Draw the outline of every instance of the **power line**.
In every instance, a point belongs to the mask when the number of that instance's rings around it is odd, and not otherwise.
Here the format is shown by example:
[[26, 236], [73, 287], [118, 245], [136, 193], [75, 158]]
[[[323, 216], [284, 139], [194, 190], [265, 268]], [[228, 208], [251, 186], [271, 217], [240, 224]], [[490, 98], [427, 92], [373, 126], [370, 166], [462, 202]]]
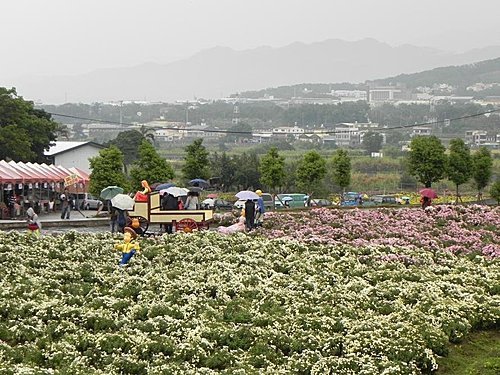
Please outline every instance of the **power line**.
[[[410, 128], [431, 125], [435, 125], [447, 121], [452, 122], [477, 117], [498, 112], [500, 112], [500, 108], [474, 114], [448, 119], [418, 123], [409, 125], [402, 125], [390, 127], [386, 127], [377, 129], [371, 129], [371, 131], [383, 131]], [[194, 129], [165, 126], [160, 129], [187, 132], [203, 132], [208, 133], [231, 134], [243, 134], [247, 135], [258, 134], [258, 132], [229, 130], [205, 129]], [[46, 112], [53, 116], [96, 122], [126, 126], [135, 126], [138, 124], [127, 123], [105, 120], [82, 117], [51, 112]], [[302, 135], [334, 134], [344, 132], [341, 130], [334, 130], [330, 131], [325, 131], [309, 132], [299, 133]]]

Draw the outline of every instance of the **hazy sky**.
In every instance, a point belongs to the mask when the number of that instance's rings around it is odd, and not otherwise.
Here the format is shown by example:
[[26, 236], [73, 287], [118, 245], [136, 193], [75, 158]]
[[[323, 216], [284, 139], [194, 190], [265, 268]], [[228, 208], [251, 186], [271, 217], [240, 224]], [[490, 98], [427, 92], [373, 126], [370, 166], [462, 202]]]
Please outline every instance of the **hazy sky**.
[[30, 74], [78, 74], [101, 68], [129, 66], [147, 62], [167, 62], [179, 59], [213, 46], [225, 46], [240, 50], [266, 45], [274, 47], [284, 46], [295, 41], [310, 43], [332, 38], [354, 40], [370, 37], [394, 45], [409, 43], [456, 51], [500, 44], [500, 0], [494, 0], [353, 0], [146, 0], [3, 0], [0, 5], [0, 86], [15, 85], [15, 77]]

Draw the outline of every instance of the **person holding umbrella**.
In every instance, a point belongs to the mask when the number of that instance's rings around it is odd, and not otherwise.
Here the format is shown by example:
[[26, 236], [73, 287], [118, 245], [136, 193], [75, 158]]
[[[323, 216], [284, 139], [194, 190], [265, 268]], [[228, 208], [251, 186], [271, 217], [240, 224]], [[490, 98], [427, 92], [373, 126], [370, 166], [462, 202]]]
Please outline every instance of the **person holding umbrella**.
[[420, 191], [421, 197], [420, 201], [422, 209], [426, 209], [427, 207], [431, 206], [432, 200], [438, 197], [436, 192], [433, 189], [429, 188], [425, 188]]
[[118, 195], [123, 193], [124, 189], [118, 186], [114, 185], [113, 186], [109, 186], [101, 190], [100, 197], [106, 200], [107, 210], [110, 221], [110, 228], [112, 233], [114, 233], [117, 227], [118, 212], [116, 208], [111, 204], [111, 199]]
[[255, 203], [252, 199], [248, 199], [245, 203], [245, 215], [246, 227], [248, 231], [252, 230], [254, 228], [255, 218]]
[[256, 190], [256, 193], [259, 197], [257, 201], [257, 211], [255, 215], [255, 226], [261, 226], [263, 223], [263, 217], [265, 212], [265, 208], [264, 201], [262, 197], [263, 192], [259, 189], [260, 190]]
[[[161, 201], [161, 204], [162, 210], [178, 210], [178, 198], [174, 196], [174, 195], [167, 192], [165, 192], [163, 197]], [[173, 225], [170, 221], [170, 223], [166, 223], [165, 226], [166, 233], [171, 234], [173, 233]]]
[[188, 194], [185, 204], [185, 209], [188, 210], [194, 210], [198, 209], [199, 205], [199, 197], [198, 199], [199, 193], [195, 191], [189, 191]]

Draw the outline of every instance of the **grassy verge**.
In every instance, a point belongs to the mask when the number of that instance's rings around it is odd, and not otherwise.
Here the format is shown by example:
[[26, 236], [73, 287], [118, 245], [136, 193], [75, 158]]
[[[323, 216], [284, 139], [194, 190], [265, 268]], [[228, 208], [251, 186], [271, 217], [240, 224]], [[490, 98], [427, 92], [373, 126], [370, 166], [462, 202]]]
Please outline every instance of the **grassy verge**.
[[455, 375], [496, 375], [500, 374], [500, 330], [492, 331], [478, 332], [471, 335], [469, 339], [458, 345], [451, 345], [448, 356], [438, 361], [440, 367], [436, 374]]

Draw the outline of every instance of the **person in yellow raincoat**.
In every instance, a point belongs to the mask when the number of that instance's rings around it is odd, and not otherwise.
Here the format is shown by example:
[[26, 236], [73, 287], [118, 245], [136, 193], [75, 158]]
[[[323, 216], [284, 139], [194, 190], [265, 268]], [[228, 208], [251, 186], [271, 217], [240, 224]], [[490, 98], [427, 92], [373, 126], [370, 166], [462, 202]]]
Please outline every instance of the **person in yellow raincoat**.
[[117, 244], [114, 245], [115, 249], [122, 251], [122, 258], [120, 262], [120, 266], [125, 266], [134, 255], [136, 252], [140, 251], [140, 246], [137, 242], [133, 241], [137, 238], [137, 235], [133, 229], [129, 227], [124, 227], [124, 236], [123, 243]]

